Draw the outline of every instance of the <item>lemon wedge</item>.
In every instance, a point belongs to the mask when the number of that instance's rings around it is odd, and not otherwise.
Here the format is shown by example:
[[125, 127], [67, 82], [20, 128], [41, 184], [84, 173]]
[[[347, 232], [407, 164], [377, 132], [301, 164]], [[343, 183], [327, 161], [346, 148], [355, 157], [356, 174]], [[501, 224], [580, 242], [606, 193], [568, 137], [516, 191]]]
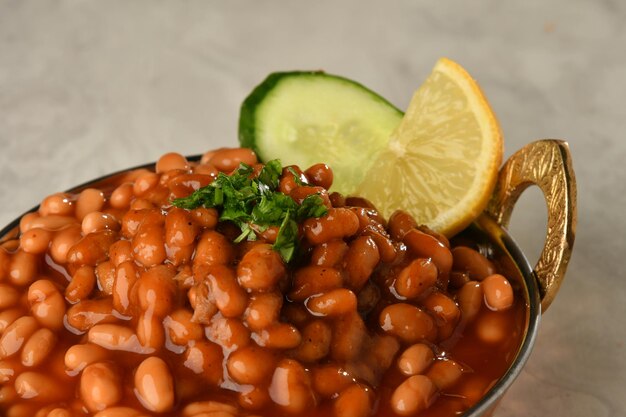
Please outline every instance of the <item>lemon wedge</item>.
[[448, 236], [452, 236], [464, 228], [483, 211], [493, 191], [503, 153], [503, 141], [500, 127], [491, 108], [477, 83], [460, 65], [443, 57], [437, 62], [430, 75], [420, 88], [416, 91], [402, 120], [391, 136], [386, 148], [379, 152], [365, 174], [364, 178], [351, 193], [368, 198], [387, 218], [397, 209], [403, 209], [412, 214], [418, 222]]

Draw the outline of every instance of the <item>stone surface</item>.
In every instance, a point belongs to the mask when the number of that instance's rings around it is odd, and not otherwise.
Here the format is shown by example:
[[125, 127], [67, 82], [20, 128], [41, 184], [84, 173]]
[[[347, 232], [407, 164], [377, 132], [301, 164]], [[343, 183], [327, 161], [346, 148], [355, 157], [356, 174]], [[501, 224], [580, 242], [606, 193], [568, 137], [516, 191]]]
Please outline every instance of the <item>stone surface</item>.
[[[499, 116], [506, 139], [506, 156], [536, 138], [566, 138], [570, 143], [577, 175], [579, 218], [577, 240], [567, 279], [550, 311], [543, 317], [540, 333], [530, 361], [501, 404], [496, 416], [626, 416], [626, 277], [620, 263], [625, 256], [626, 206], [626, 122], [626, 1], [557, 0], [444, 2], [414, 1], [377, 2], [360, 0], [303, 2], [203, 1], [166, 2], [0, 0], [0, 224], [4, 225], [48, 194], [112, 171], [147, 162], [172, 149], [189, 155], [219, 146], [235, 145], [238, 107], [247, 92], [272, 70], [320, 68], [358, 80], [403, 108], [439, 56], [448, 56], [463, 64], [478, 79]], [[540, 251], [545, 229], [545, 206], [539, 193], [533, 190], [523, 196], [514, 213], [512, 232], [533, 261]]]

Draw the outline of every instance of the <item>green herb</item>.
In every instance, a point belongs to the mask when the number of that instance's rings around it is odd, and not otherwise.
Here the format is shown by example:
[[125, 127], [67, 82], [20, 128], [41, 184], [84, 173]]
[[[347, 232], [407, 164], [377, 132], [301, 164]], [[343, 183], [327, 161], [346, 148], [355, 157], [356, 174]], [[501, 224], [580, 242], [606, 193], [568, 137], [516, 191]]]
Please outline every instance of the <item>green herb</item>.
[[[278, 159], [267, 162], [256, 178], [252, 178], [253, 168], [242, 163], [236, 171], [230, 175], [220, 173], [213, 183], [195, 191], [187, 197], [175, 199], [172, 205], [186, 209], [193, 209], [198, 207], [217, 208], [220, 212], [219, 221], [231, 221], [241, 229], [241, 234], [235, 239], [236, 243], [245, 240], [256, 240], [255, 230], [262, 232], [271, 226], [280, 226], [273, 248], [288, 263], [296, 253], [298, 241], [298, 223], [312, 217], [321, 217], [328, 212], [323, 200], [318, 194], [309, 195], [299, 205], [290, 197], [277, 190], [282, 172], [282, 165]], [[302, 184], [294, 170], [291, 168], [297, 183]]]

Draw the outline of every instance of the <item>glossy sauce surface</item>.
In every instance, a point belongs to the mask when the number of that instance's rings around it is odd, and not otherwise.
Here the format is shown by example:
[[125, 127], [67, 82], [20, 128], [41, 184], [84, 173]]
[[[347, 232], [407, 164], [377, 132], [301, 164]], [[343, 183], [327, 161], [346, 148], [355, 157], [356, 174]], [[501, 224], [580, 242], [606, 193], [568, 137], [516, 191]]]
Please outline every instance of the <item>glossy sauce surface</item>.
[[451, 241], [417, 225], [406, 213], [398, 212], [386, 223], [365, 200], [327, 193], [333, 172], [321, 165], [301, 173], [302, 186], [285, 169], [279, 188], [297, 201], [310, 193], [319, 193], [330, 208], [327, 217], [307, 219], [301, 226], [301, 257], [287, 266], [271, 247], [276, 230], [259, 231], [255, 242], [232, 243], [238, 232], [231, 224], [219, 222], [216, 209], [185, 210], [172, 207], [170, 202], [212, 182], [218, 172], [232, 172], [240, 163], [257, 164], [255, 155], [247, 149], [209, 151], [197, 164], [175, 153], [166, 154], [157, 162], [156, 173], [145, 170], [130, 171], [75, 194], [55, 194], [44, 199], [38, 213], [23, 218], [20, 238], [2, 242], [0, 252], [0, 415], [48, 417], [73, 416], [125, 417], [151, 415], [174, 416], [397, 416], [453, 416], [469, 408], [505, 373], [518, 351], [526, 323], [526, 305], [514, 282], [499, 274], [498, 264], [484, 256], [469, 241]]

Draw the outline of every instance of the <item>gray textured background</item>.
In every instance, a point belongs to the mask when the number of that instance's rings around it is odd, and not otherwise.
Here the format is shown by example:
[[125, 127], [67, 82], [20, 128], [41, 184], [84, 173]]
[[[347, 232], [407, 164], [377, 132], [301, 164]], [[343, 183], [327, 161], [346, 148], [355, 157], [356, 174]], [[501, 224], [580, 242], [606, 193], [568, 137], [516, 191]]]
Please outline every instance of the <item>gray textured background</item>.
[[[275, 70], [320, 68], [361, 81], [403, 109], [438, 57], [449, 56], [462, 64], [478, 79], [500, 119], [506, 140], [506, 157], [533, 139], [548, 137], [565, 138], [570, 142], [578, 181], [579, 224], [575, 251], [566, 281], [555, 303], [544, 318], [532, 359], [503, 402], [497, 416], [626, 416], [626, 275], [622, 266], [626, 252], [625, 233], [626, 81], [626, 2], [618, 0], [588, 1], [559, 0], [442, 2], [426, 1], [228, 1], [0, 1], [0, 224], [5, 224], [46, 195], [105, 173], [153, 160], [168, 150], [195, 154], [214, 147], [235, 144], [238, 107], [245, 95], [268, 73]], [[545, 205], [538, 191], [525, 193], [515, 212], [511, 230], [533, 261], [540, 250], [545, 228]]]

